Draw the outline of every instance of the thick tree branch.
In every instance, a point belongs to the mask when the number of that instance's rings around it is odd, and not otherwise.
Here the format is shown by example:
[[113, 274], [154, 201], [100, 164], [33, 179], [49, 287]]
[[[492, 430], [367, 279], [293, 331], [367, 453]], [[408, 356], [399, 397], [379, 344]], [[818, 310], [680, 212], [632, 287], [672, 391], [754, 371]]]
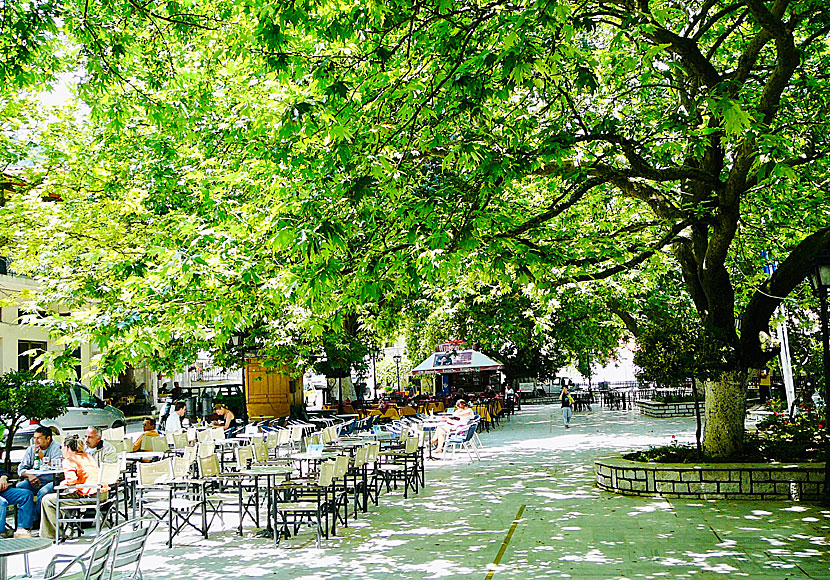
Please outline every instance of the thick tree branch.
[[594, 281], [608, 278], [617, 274], [631, 269], [646, 261], [658, 251], [672, 242], [680, 232], [689, 225], [685, 220], [676, 224], [661, 238], [657, 241], [649, 248], [625, 262], [598, 272], [566, 278], [554, 283], [555, 287], [571, 283]]
[[826, 227], [809, 236], [797, 245], [771, 276], [760, 286], [751, 299], [744, 313], [742, 320], [741, 345], [742, 360], [747, 368], [762, 368], [775, 354], [763, 350], [759, 338], [759, 333], [764, 332], [770, 334], [769, 321], [775, 310], [786, 296], [792, 292], [809, 274], [815, 257], [822, 253], [830, 252], [830, 227]]

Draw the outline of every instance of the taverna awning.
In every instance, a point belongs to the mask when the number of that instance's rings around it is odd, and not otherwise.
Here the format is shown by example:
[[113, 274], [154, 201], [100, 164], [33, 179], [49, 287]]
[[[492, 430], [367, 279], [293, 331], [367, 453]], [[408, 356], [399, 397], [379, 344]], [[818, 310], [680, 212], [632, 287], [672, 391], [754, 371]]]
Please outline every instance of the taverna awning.
[[501, 369], [503, 365], [476, 350], [462, 350], [447, 352], [435, 352], [412, 370], [412, 375], [440, 375], [454, 373], [467, 373]]

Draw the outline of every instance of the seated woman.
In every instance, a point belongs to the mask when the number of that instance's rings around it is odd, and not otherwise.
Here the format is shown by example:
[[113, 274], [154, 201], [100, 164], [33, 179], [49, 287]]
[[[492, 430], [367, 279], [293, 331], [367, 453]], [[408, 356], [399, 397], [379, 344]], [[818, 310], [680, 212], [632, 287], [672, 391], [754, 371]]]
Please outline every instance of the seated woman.
[[232, 411], [223, 404], [217, 402], [214, 406], [214, 413], [219, 415], [219, 419], [211, 424], [215, 427], [222, 427], [227, 431], [233, 424], [235, 417]]
[[434, 448], [438, 453], [443, 452], [444, 444], [449, 433], [453, 431], [458, 426], [467, 423], [474, 418], [475, 414], [464, 399], [459, 399], [456, 404], [455, 410], [452, 416], [448, 418], [446, 422], [436, 428], [432, 440]]
[[[73, 502], [72, 497], [78, 498], [93, 496], [97, 493], [97, 486], [99, 478], [99, 468], [96, 460], [84, 451], [84, 444], [76, 435], [66, 440], [62, 449], [63, 459], [64, 485], [75, 485], [90, 484], [90, 488], [79, 487], [76, 491], [61, 496], [61, 504], [83, 503], [78, 501]], [[56, 535], [57, 507], [57, 493], [49, 493], [42, 499], [41, 506], [40, 538], [54, 539]], [[105, 489], [102, 494], [106, 493]]]

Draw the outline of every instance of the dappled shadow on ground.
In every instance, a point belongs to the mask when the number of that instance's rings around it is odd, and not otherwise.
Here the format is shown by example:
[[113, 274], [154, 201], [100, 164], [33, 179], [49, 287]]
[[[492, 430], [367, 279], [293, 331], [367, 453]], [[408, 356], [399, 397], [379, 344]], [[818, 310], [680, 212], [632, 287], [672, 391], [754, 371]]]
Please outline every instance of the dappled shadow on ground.
[[[669, 442], [673, 434], [683, 441], [693, 440], [693, 419], [657, 420], [622, 411], [577, 413], [570, 430], [563, 429], [558, 407], [529, 407], [496, 430], [483, 436], [483, 461], [472, 463], [460, 453], [454, 461], [433, 461], [428, 468], [428, 487], [406, 501], [399, 492], [382, 496], [380, 504], [316, 550], [312, 531], [304, 531], [273, 549], [270, 540], [233, 534], [231, 517], [224, 523], [228, 529], [205, 540], [190, 534], [177, 539], [173, 550], [163, 546], [162, 532], [156, 534], [144, 562], [146, 580], [189, 578], [204, 580], [235, 578], [349, 579], [399, 579], [483, 578], [493, 570], [493, 580], [561, 577], [582, 578], [827, 578], [830, 567], [830, 512], [812, 505], [783, 502], [669, 501], [657, 498], [619, 496], [598, 490], [594, 484], [593, 460], [597, 457]], [[508, 542], [507, 537], [521, 508], [525, 506]], [[493, 564], [506, 541], [502, 562]]]

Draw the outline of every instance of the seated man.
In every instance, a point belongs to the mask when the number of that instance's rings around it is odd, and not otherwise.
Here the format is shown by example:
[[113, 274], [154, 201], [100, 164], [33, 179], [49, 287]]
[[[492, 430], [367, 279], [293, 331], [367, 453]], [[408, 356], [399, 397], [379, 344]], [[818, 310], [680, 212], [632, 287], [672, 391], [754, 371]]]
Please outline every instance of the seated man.
[[[79, 503], [76, 499], [74, 503], [72, 498], [90, 497], [96, 495], [99, 476], [98, 464], [84, 449], [83, 443], [75, 436], [66, 440], [62, 449], [64, 477], [64, 485], [77, 485], [88, 484], [93, 487], [86, 488], [81, 487], [70, 493], [61, 496], [61, 504]], [[54, 539], [56, 535], [57, 509], [57, 493], [51, 493], [42, 498], [41, 509], [40, 536], [43, 538]], [[106, 494], [108, 490], [102, 490], [101, 494]]]
[[85, 435], [85, 446], [84, 451], [95, 459], [99, 467], [102, 462], [113, 463], [118, 462], [118, 456], [114, 446], [108, 442], [104, 441], [101, 437], [97, 428], [93, 426], [89, 426], [86, 430]]
[[158, 437], [160, 436], [156, 428], [156, 422], [154, 418], [150, 417], [143, 420], [143, 432], [135, 442], [132, 449], [133, 453], [141, 450], [142, 439], [143, 439], [145, 435], [149, 437]]
[[186, 403], [183, 401], [179, 401], [174, 404], [173, 410], [168, 416], [165, 422], [165, 433], [173, 433], [182, 430], [181, 418], [185, 415], [186, 409]]
[[47, 493], [52, 493], [54, 485], [54, 475], [37, 475], [31, 472], [35, 470], [35, 462], [39, 463], [43, 467], [59, 467], [62, 461], [61, 446], [53, 437], [52, 431], [48, 427], [40, 426], [35, 430], [33, 440], [34, 444], [27, 449], [18, 468], [20, 479], [16, 487], [34, 493], [34, 508], [35, 518], [39, 513], [41, 500]]
[[28, 537], [33, 523], [34, 513], [34, 494], [31, 490], [15, 487], [10, 487], [8, 481], [8, 474], [0, 468], [0, 522], [5, 526], [8, 505], [12, 504], [17, 506], [17, 532], [10, 530], [0, 529], [0, 537], [9, 538], [12, 534], [16, 537]]

